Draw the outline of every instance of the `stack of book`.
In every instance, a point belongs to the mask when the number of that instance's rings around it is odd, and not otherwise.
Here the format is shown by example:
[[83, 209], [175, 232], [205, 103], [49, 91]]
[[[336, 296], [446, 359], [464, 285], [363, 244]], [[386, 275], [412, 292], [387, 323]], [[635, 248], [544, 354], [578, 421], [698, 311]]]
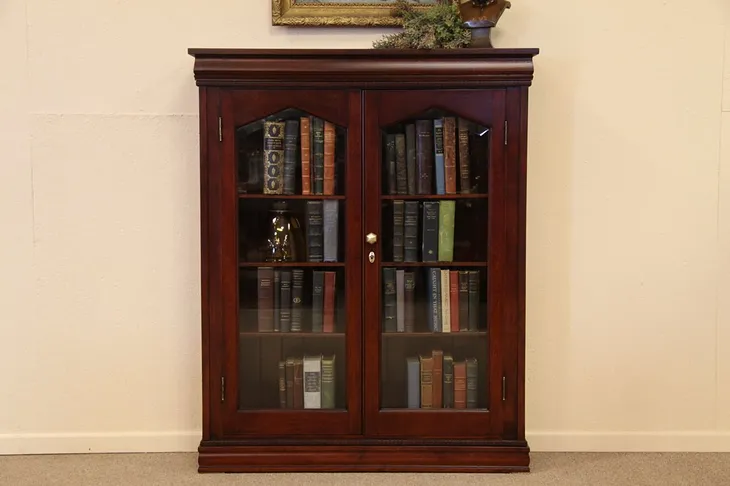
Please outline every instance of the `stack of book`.
[[[393, 262], [452, 262], [453, 258], [455, 218], [455, 201], [451, 200], [426, 202], [393, 200], [393, 236], [392, 240]], [[422, 213], [423, 227], [421, 233], [420, 256], [419, 260], [418, 224], [419, 218], [419, 204], [422, 204]]]
[[283, 361], [278, 362], [278, 384], [280, 408], [291, 409], [330, 409], [335, 408], [335, 356], [321, 356], [306, 355], [302, 357], [288, 357]]
[[406, 358], [407, 374], [407, 408], [436, 409], [468, 409], [477, 408], [478, 387], [477, 383], [478, 373], [478, 363], [476, 358], [467, 358], [462, 361], [454, 361], [452, 355], [446, 354], [441, 350], [433, 350], [431, 355]]

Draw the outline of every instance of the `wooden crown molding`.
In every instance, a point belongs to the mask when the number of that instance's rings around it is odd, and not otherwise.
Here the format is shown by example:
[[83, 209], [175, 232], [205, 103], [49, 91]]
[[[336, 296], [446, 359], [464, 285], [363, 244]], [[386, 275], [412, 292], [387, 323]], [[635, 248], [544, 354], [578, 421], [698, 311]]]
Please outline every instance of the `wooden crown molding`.
[[329, 49], [194, 49], [187, 50], [195, 58], [194, 75], [198, 86], [296, 87], [303, 86], [376, 88], [381, 87], [427, 87], [448, 85], [462, 87], [507, 86], [530, 86], [534, 70], [532, 57], [539, 53], [539, 49], [481, 49], [473, 48], [446, 50], [356, 49], [333, 50]]

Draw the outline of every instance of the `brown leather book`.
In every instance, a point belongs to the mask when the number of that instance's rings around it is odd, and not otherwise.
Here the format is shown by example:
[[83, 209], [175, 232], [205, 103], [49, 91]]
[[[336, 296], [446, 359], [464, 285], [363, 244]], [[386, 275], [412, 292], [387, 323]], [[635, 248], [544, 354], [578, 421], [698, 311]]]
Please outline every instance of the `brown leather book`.
[[459, 299], [459, 270], [452, 270], [450, 273], [450, 323], [452, 332], [458, 332], [460, 329], [460, 321], [459, 316], [460, 312]]
[[335, 189], [335, 130], [334, 126], [331, 122], [325, 121], [324, 124], [324, 176], [323, 195], [334, 195]]
[[456, 162], [456, 147], [457, 143], [456, 136], [456, 119], [453, 117], [445, 117], [443, 123], [444, 162], [445, 190], [446, 194], [456, 194], [456, 181], [457, 177]]
[[432, 402], [433, 394], [433, 357], [431, 356], [426, 357], [420, 356], [421, 390], [421, 408], [425, 409], [429, 409], [433, 408], [433, 400]]
[[433, 408], [443, 408], [443, 350], [433, 350], [432, 353], [433, 362], [432, 387], [432, 396]]
[[294, 376], [293, 399], [293, 409], [303, 409], [303, 360], [300, 358], [294, 358]]
[[258, 332], [274, 332], [274, 271], [273, 267], [258, 267]]
[[463, 194], [468, 194], [471, 192], [470, 171], [469, 129], [468, 121], [460, 118], [458, 121], [458, 149], [459, 163], [460, 185], [460, 192]]
[[310, 117], [300, 117], [300, 124], [301, 167], [302, 179], [302, 195], [311, 195], [311, 146], [310, 123]]
[[464, 361], [453, 363], [454, 385], [454, 409], [466, 409], [467, 393], [466, 365]]
[[333, 271], [326, 271], [324, 274], [324, 294], [323, 317], [323, 332], [328, 333], [333, 333], [335, 325], [335, 306], [336, 284], [336, 273]]

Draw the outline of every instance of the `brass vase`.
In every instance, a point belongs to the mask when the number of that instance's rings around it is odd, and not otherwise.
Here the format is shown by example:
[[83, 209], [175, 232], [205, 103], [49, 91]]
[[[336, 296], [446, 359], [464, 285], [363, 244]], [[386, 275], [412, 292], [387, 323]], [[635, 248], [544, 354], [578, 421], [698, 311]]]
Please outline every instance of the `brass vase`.
[[477, 48], [492, 48], [491, 36], [491, 32], [501, 17], [505, 10], [511, 7], [511, 3], [507, 0], [461, 0], [459, 7], [460, 15], [463, 21], [465, 27], [471, 30], [471, 41], [468, 47]]
[[303, 236], [300, 222], [296, 216], [292, 214], [286, 202], [276, 202], [269, 211], [269, 226], [267, 238], [266, 253], [265, 260], [268, 262], [293, 262], [300, 261], [303, 256]]

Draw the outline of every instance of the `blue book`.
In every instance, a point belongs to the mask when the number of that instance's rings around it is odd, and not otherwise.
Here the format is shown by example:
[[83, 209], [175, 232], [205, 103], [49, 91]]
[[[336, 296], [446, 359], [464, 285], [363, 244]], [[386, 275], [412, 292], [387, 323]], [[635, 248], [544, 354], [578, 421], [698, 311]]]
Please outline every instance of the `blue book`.
[[444, 154], [443, 131], [443, 119], [434, 119], [434, 161], [436, 176], [436, 194], [445, 194], [445, 169]]

